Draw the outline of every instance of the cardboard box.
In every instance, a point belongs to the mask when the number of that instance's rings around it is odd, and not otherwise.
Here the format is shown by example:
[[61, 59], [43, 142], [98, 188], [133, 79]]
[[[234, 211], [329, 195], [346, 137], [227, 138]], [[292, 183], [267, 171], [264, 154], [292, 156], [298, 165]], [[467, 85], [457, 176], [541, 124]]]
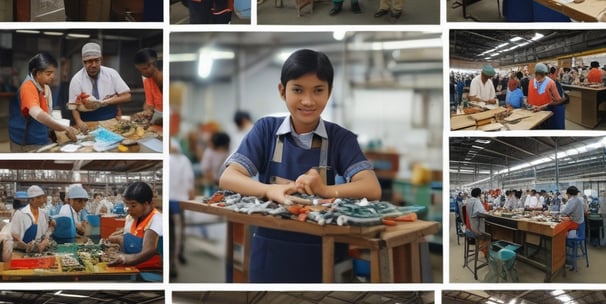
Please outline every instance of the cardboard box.
[[82, 0], [80, 9], [82, 18], [87, 21], [110, 21], [111, 0]]

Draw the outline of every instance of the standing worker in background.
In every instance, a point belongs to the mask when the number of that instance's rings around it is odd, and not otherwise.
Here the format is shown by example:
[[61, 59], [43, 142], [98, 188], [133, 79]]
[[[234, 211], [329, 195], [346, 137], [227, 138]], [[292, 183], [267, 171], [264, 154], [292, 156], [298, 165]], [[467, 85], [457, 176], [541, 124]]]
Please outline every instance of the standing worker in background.
[[[562, 98], [559, 93], [555, 82], [551, 78], [547, 77], [549, 72], [547, 67], [544, 63], [540, 63], [535, 66], [535, 77], [529, 81], [528, 94], [528, 104], [533, 106], [533, 111], [558, 111], [559, 109], [563, 110], [563, 107], [557, 108], [562, 102]], [[558, 112], [558, 125], [560, 124], [564, 114]]]
[[483, 102], [487, 104], [494, 104], [497, 102], [495, 89], [492, 81], [489, 81], [496, 73], [494, 69], [491, 65], [485, 65], [479, 75], [472, 79], [470, 86], [469, 99], [471, 101]]
[[603, 73], [601, 69], [600, 70], [600, 65], [598, 61], [593, 61], [589, 64], [591, 68], [586, 77], [586, 81], [590, 83], [597, 83], [601, 84], [602, 82], [602, 75]]
[[11, 233], [13, 237], [14, 244], [14, 248], [20, 249], [29, 252], [37, 251], [42, 252], [49, 246], [49, 237], [52, 233], [54, 226], [54, 222], [50, 220], [48, 216], [40, 209], [44, 204], [46, 200], [46, 193], [38, 186], [34, 185], [29, 187], [27, 191], [28, 199], [28, 205], [15, 212], [11, 221]]
[[[338, 14], [342, 9], [343, 4], [344, 0], [332, 0], [333, 6], [329, 12], [329, 16], [334, 16]], [[351, 0], [351, 9], [354, 14], [362, 14], [361, 9], [358, 0]]]
[[[238, 149], [225, 163], [226, 167], [220, 178], [220, 188], [281, 203], [285, 201], [287, 195], [297, 192], [327, 197], [366, 198], [370, 200], [381, 199], [381, 187], [370, 163], [362, 152], [356, 137], [352, 132], [340, 126], [323, 120], [321, 115], [329, 100], [332, 91], [334, 71], [330, 60], [324, 53], [303, 49], [291, 54], [283, 65], [277, 92], [291, 114], [285, 117], [266, 117], [257, 121]], [[256, 283], [265, 282], [269, 283], [320, 282], [322, 277], [322, 240], [317, 236], [258, 227], [252, 237], [250, 260], [250, 281]], [[346, 247], [337, 246], [335, 257], [346, 256]], [[347, 183], [335, 185], [335, 175], [343, 176]], [[251, 177], [258, 175], [258, 180]], [[280, 182], [272, 185], [272, 181]], [[319, 174], [324, 173], [325, 179]]]
[[29, 152], [51, 143], [49, 136], [49, 130], [64, 131], [70, 140], [76, 141], [76, 134], [78, 131], [72, 127], [63, 125], [57, 121], [49, 114], [52, 109], [52, 94], [49, 86], [52, 82], [56, 73], [57, 61], [49, 54], [45, 52], [41, 52], [32, 57], [29, 61], [28, 66], [28, 75], [22, 84], [18, 91], [10, 101], [9, 108], [9, 126], [10, 148], [11, 152]]
[[157, 62], [158, 57], [156, 51], [150, 48], [140, 49], [135, 55], [134, 60], [136, 68], [144, 78], [143, 81], [143, 86], [145, 94], [145, 102], [143, 111], [134, 114], [135, 118], [143, 118], [148, 120], [151, 124], [158, 125], [162, 124], [163, 103], [162, 92], [163, 75], [162, 71], [158, 69]]
[[230, 136], [231, 140], [230, 141], [230, 154], [236, 151], [240, 144], [244, 138], [253, 127], [253, 122], [250, 115], [248, 111], [237, 111], [234, 115], [233, 119], [235, 124], [237, 128], [236, 132]]
[[[131, 98], [130, 89], [116, 70], [108, 67], [102, 66], [102, 56], [100, 44], [89, 42], [82, 47], [82, 59], [84, 67], [73, 76], [70, 82], [69, 89], [69, 103], [77, 105], [77, 109], [71, 110], [77, 126], [81, 130], [87, 130], [88, 128], [85, 122], [90, 121], [102, 121], [121, 117], [120, 104], [130, 102]], [[80, 95], [84, 92], [85, 96]]]
[[380, 4], [379, 8], [374, 15], [375, 19], [381, 17], [390, 13], [390, 22], [394, 23], [398, 21], [402, 14], [403, 0], [380, 0]]

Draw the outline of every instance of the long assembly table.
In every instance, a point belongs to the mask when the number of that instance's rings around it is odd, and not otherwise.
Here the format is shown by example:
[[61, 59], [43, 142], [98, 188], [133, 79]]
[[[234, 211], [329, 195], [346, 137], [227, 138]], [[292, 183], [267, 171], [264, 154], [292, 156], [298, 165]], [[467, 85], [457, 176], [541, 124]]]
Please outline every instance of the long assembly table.
[[[186, 210], [216, 215], [224, 217], [228, 223], [227, 236], [227, 263], [233, 263], [234, 223], [263, 227], [295, 232], [305, 233], [322, 237], [323, 277], [323, 283], [334, 283], [334, 248], [336, 242], [345, 243], [370, 250], [371, 282], [421, 282], [420, 244], [425, 241], [425, 237], [438, 232], [440, 227], [439, 222], [420, 221], [399, 223], [395, 226], [376, 225], [372, 226], [341, 226], [330, 224], [324, 226], [314, 223], [257, 214], [243, 214], [195, 201], [182, 201], [179, 206]], [[244, 238], [243, 266], [244, 279], [248, 279], [250, 238]]]
[[545, 273], [545, 277], [544, 282], [549, 283], [560, 271], [564, 271], [566, 251], [566, 234], [565, 225], [561, 223], [549, 222], [542, 222], [534, 221], [528, 218], [522, 218], [516, 219], [507, 217], [490, 215], [485, 215], [485, 231], [491, 235], [492, 240], [503, 240], [515, 243], [521, 246], [517, 251], [517, 257], [520, 261], [530, 265], [539, 269]]

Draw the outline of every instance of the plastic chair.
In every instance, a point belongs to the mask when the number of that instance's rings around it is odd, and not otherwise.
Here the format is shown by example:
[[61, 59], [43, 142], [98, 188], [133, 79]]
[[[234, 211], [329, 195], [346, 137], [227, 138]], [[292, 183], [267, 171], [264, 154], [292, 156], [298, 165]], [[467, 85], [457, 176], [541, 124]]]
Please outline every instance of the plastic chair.
[[[467, 206], [461, 206], [461, 214], [465, 222], [466, 230], [465, 229], [464, 254], [464, 262], [463, 267], [469, 269], [474, 275], [474, 279], [478, 281], [478, 277], [477, 270], [489, 265], [488, 264], [488, 261], [479, 264], [479, 255], [481, 250], [480, 245], [480, 238], [472, 231], [467, 212]], [[471, 260], [473, 260], [473, 268], [470, 264]], [[479, 237], [486, 237], [484, 234]]]
[[497, 241], [492, 243], [489, 255], [489, 268], [490, 270], [484, 281], [487, 282], [518, 282], [519, 280], [517, 270], [515, 266], [517, 257], [516, 250], [520, 248], [520, 246], [516, 244], [504, 241]]
[[[586, 267], [589, 267], [589, 262], [587, 250], [586, 237], [586, 226], [585, 221], [580, 224], [576, 231], [576, 237], [572, 237], [569, 235], [566, 240], [566, 263], [572, 266], [571, 270], [579, 271], [576, 266], [578, 257], [579, 258], [585, 257], [586, 263]], [[580, 248], [580, 253], [578, 252]]]

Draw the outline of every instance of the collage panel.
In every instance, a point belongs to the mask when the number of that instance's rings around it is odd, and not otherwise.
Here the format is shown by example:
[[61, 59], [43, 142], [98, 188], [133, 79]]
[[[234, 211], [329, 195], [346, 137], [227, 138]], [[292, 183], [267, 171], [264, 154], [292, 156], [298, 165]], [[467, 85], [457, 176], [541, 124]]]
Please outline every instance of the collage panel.
[[606, 32], [602, 30], [539, 29], [535, 30], [450, 30], [450, 131], [478, 130], [483, 131], [546, 130], [606, 130], [606, 85]]
[[162, 225], [163, 160], [0, 160], [1, 225], [0, 242], [2, 249], [1, 279], [3, 283], [14, 282], [163, 282], [163, 229]]
[[582, 137], [557, 137], [533, 136], [529, 137], [453, 137], [449, 138], [450, 150], [450, 233], [450, 283], [601, 283], [605, 282], [600, 263], [606, 260], [604, 229], [606, 218], [606, 173], [605, 169], [606, 136]]
[[162, 71], [163, 31], [159, 29], [132, 30], [127, 29], [19, 29], [15, 30], [0, 30], [0, 148], [0, 152], [84, 152], [121, 152], [162, 153], [162, 119]]
[[11, 304], [25, 303], [38, 304], [85, 304], [108, 303], [118, 304], [135, 303], [160, 304], [169, 303], [165, 299], [165, 292], [156, 290], [41, 290], [2, 290], [0, 293], [0, 299], [2, 303]]
[[197, 303], [212, 304], [223, 304], [240, 303], [244, 304], [267, 303], [289, 303], [312, 304], [420, 304], [431, 304], [435, 303], [435, 299], [434, 291], [416, 291], [412, 292], [398, 291], [369, 291], [365, 292], [359, 291], [305, 291], [301, 292], [283, 291], [208, 291], [204, 292], [200, 291], [196, 292], [190, 291], [173, 291], [172, 296], [172, 303], [177, 304], [193, 304]]
[[537, 303], [554, 304], [596, 304], [606, 302], [606, 293], [602, 290], [563, 290], [560, 289], [556, 290], [442, 290], [442, 304], [533, 304]]
[[448, 0], [446, 8], [447, 22], [511, 22], [515, 23], [524, 22], [536, 22], [557, 24], [561, 28], [568, 27], [567, 24], [578, 22], [602, 22], [606, 21], [606, 8], [599, 0], [501, 0], [493, 1], [471, 0]]
[[171, 241], [171, 282], [192, 283], [270, 282], [275, 283], [415, 282], [434, 283], [443, 281], [442, 240], [442, 156], [443, 88], [441, 32], [372, 32], [219, 32], [172, 32], [170, 38], [170, 84], [171, 138], [170, 171], [171, 227], [183, 227]]
[[0, 22], [115, 22], [163, 22], [164, 0], [0, 0]]
[[170, 24], [238, 24], [242, 25], [251, 24], [251, 6], [252, 0], [217, 0], [211, 1], [189, 0], [170, 0], [170, 20], [168, 20]]

